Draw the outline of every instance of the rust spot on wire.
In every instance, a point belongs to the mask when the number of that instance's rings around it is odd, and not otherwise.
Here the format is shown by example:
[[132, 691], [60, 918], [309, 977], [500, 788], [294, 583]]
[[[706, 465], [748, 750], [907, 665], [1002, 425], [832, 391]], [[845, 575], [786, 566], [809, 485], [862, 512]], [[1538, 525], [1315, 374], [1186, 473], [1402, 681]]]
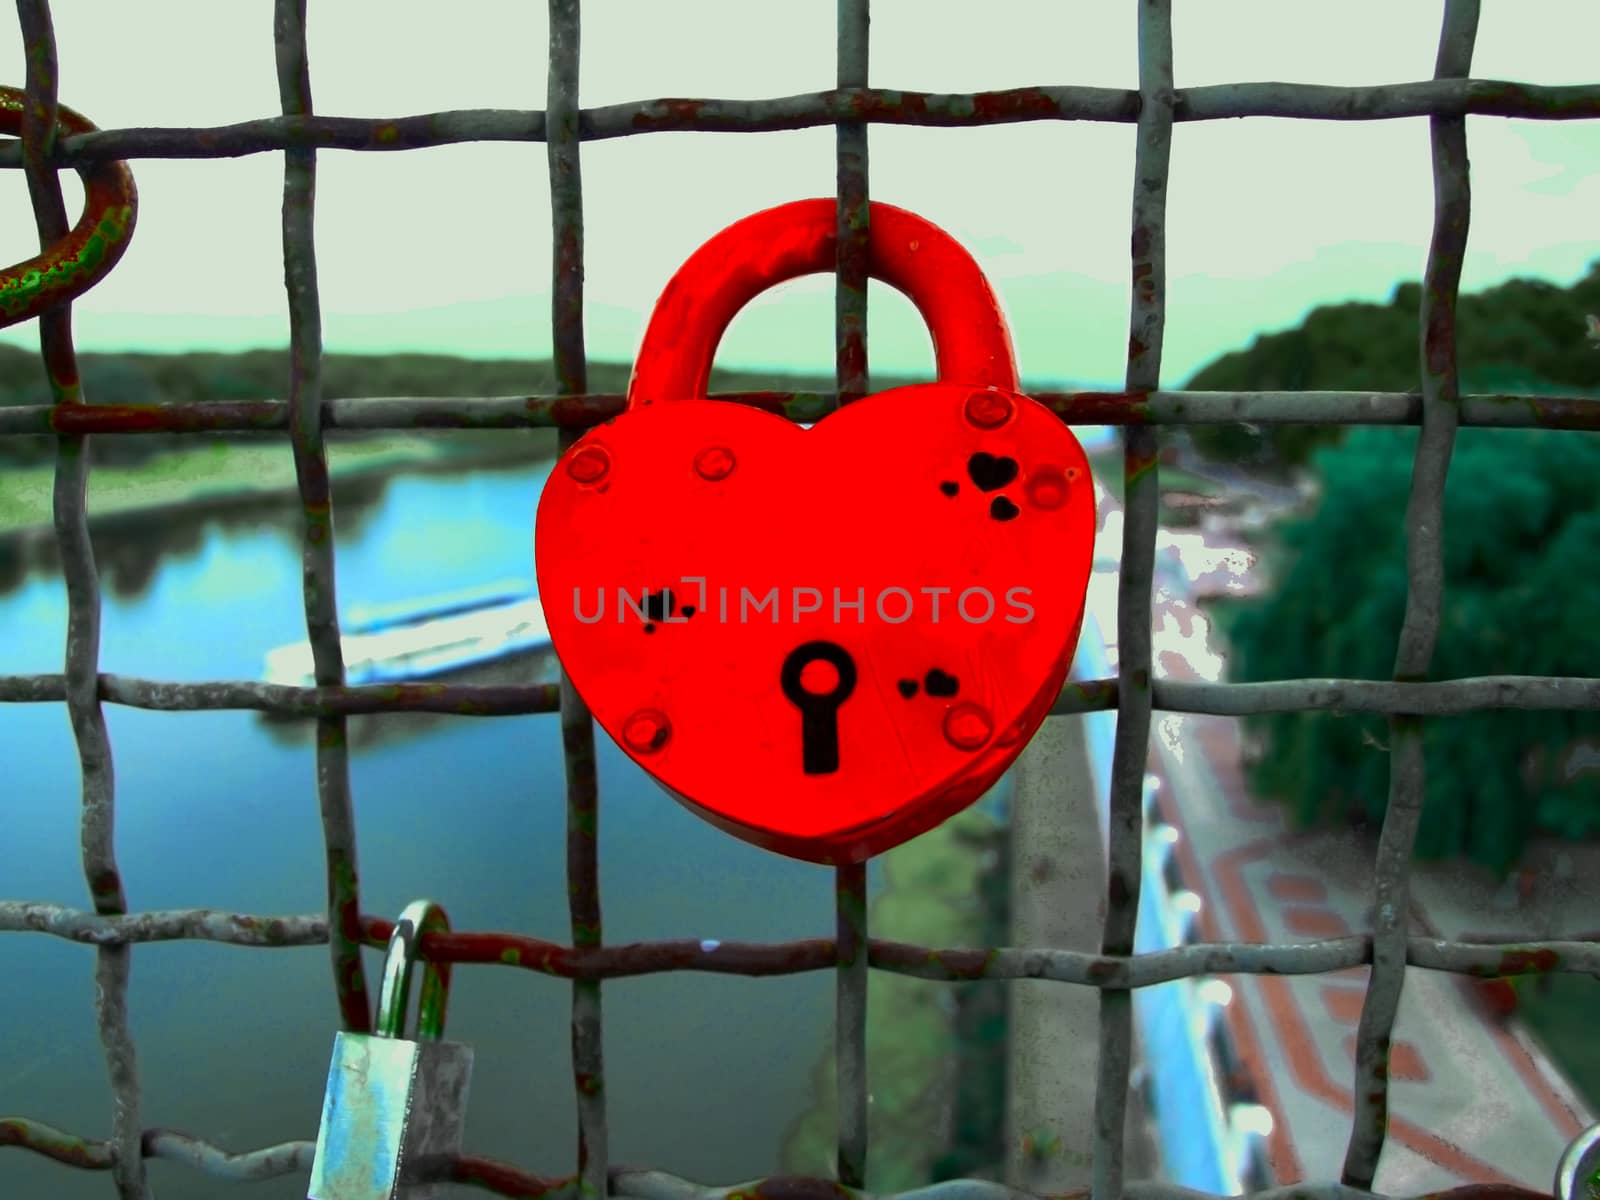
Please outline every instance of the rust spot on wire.
[[1056, 114], [1059, 107], [1054, 99], [1040, 88], [1027, 87], [998, 92], [977, 93], [973, 99], [974, 112], [981, 119], [987, 122], [1022, 119], [1035, 119]]
[[1089, 979], [1096, 983], [1103, 984], [1125, 973], [1123, 965], [1115, 959], [1107, 958], [1099, 958], [1089, 964], [1086, 972]]
[[122, 885], [119, 872], [113, 865], [89, 872], [87, 879], [91, 895], [95, 902], [98, 910], [103, 903], [117, 903], [120, 911], [120, 902], [115, 899], [122, 895]]
[[66, 1165], [87, 1169], [105, 1170], [113, 1166], [109, 1144], [104, 1142], [91, 1142], [76, 1136], [62, 1133], [24, 1118], [0, 1118], [0, 1146], [12, 1146], [31, 1150]]
[[1113, 709], [1118, 707], [1119, 680], [1115, 678], [1110, 679], [1081, 681], [1069, 680], [1062, 693], [1069, 703], [1055, 706], [1075, 712], [1095, 711]]
[[1534, 396], [1522, 398], [1533, 416], [1535, 424], [1540, 426], [1592, 430], [1600, 429], [1600, 404], [1593, 400], [1568, 397], [1541, 397]]
[[1374, 1045], [1373, 1078], [1380, 1081], [1388, 1081], [1390, 1072], [1390, 1038], [1382, 1037], [1375, 1040]]
[[678, 127], [698, 121], [707, 102], [701, 99], [663, 98], [651, 102], [632, 116], [631, 125], [636, 130], [645, 131], [664, 126]]
[[283, 920], [279, 918], [262, 919], [248, 914], [242, 914], [235, 919], [235, 923], [243, 930], [260, 934], [265, 942], [272, 945], [290, 945], [291, 939], [288, 928]]
[[[1146, 391], [1075, 391], [1071, 392], [1029, 392], [1032, 398], [1069, 423], [1135, 425], [1154, 423], [1150, 414], [1150, 393]], [[1140, 353], [1144, 350], [1141, 342]]]
[[851, 1190], [834, 1181], [796, 1176], [778, 1176], [761, 1180], [752, 1187], [733, 1190], [729, 1192], [727, 1200], [846, 1200], [853, 1194]]
[[209, 402], [202, 405], [162, 404], [104, 404], [78, 403], [57, 405], [49, 411], [47, 424], [50, 432], [66, 435], [88, 435], [101, 432], [127, 434], [167, 432], [191, 432], [281, 428], [287, 424], [287, 408], [279, 401], [246, 401], [242, 402]]
[[976, 980], [986, 977], [995, 959], [994, 950], [970, 949], [958, 950], [932, 951], [926, 956], [929, 963], [943, 967], [952, 980]]
[[576, 1183], [575, 1177], [548, 1178], [531, 1175], [507, 1164], [486, 1158], [464, 1156], [453, 1160], [446, 1176], [450, 1181], [478, 1186], [502, 1196], [522, 1198], [526, 1200], [570, 1192]]

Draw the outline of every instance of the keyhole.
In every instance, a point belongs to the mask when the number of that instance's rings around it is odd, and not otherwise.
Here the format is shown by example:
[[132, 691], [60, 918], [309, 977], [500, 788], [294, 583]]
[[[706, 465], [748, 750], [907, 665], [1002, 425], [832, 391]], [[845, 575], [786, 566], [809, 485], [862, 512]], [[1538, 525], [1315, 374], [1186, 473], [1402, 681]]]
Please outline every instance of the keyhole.
[[809, 775], [833, 773], [839, 769], [837, 710], [854, 691], [857, 675], [853, 658], [838, 644], [819, 640], [803, 644], [785, 657], [781, 672], [781, 685], [784, 696], [799, 708], [802, 716], [802, 756], [804, 773]]

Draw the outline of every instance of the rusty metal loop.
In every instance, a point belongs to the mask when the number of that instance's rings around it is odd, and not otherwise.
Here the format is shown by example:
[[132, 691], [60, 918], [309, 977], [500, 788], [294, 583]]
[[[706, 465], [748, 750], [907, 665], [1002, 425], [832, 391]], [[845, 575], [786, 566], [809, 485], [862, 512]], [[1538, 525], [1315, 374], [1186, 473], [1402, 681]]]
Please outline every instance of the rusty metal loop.
[[[95, 285], [115, 266], [127, 248], [135, 223], [137, 196], [131, 172], [124, 161], [108, 161], [77, 167], [85, 189], [84, 211], [71, 232], [33, 258], [0, 271], [0, 328], [20, 323], [62, 303], [73, 300]], [[0, 133], [20, 136], [28, 98], [23, 90], [0, 85]], [[93, 132], [97, 127], [73, 110], [59, 106], [56, 127], [57, 136]]]

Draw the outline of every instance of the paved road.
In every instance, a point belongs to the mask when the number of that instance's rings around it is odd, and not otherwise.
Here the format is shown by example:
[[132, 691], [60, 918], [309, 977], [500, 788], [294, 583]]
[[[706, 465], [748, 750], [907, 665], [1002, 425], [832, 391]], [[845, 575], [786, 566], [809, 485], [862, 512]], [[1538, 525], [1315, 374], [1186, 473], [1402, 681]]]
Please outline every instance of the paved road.
[[[1390, 1194], [1413, 1195], [1466, 1183], [1508, 1182], [1548, 1191], [1560, 1152], [1592, 1117], [1515, 1024], [1489, 1019], [1470, 982], [1454, 975], [1412, 969], [1408, 974], [1391, 1048], [1390, 1131], [1375, 1187]], [[1367, 930], [1374, 838], [1348, 832], [1307, 834], [1290, 832], [1280, 812], [1253, 804], [1241, 773], [1236, 719], [1156, 714], [1151, 769], [1163, 780], [1158, 801], [1164, 820], [1181, 832], [1176, 848], [1184, 886], [1200, 896], [1199, 936], [1206, 941], [1307, 942]], [[1329, 976], [1236, 976], [1227, 1018], [1238, 1052], [1276, 1123], [1269, 1147], [1279, 1181], [1338, 1179], [1352, 1120], [1353, 1046], [1368, 967]], [[1511, 932], [1524, 936], [1572, 936], [1597, 924], [1600, 890], [1600, 863], [1567, 848], [1538, 850], [1542, 884], [1507, 891], [1474, 869], [1420, 865], [1414, 872], [1412, 922], [1419, 931], [1453, 937], [1472, 932]], [[1253, 563], [1245, 547], [1220, 545], [1215, 538], [1172, 541], [1168, 554], [1186, 569], [1169, 570], [1158, 580], [1155, 620], [1156, 678], [1219, 678], [1223, 665], [1207, 644], [1205, 619], [1189, 599], [1188, 579], [1215, 573], [1219, 560], [1247, 575]], [[1115, 634], [1115, 584], [1102, 575], [1090, 592], [1102, 629]], [[1109, 513], [1102, 554], [1120, 554], [1119, 514]]]

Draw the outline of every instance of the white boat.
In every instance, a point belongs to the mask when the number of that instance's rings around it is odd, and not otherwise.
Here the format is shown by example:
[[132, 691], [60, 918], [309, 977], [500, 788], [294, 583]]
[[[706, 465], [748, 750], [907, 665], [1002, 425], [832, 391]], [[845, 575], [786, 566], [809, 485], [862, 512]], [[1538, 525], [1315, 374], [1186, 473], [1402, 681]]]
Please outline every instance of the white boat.
[[[340, 628], [347, 683], [351, 685], [416, 680], [514, 655], [550, 649], [551, 640], [543, 609], [530, 581], [511, 580], [396, 604], [352, 607]], [[267, 683], [295, 686], [314, 686], [313, 658], [308, 641], [301, 641], [267, 651], [262, 678]]]

